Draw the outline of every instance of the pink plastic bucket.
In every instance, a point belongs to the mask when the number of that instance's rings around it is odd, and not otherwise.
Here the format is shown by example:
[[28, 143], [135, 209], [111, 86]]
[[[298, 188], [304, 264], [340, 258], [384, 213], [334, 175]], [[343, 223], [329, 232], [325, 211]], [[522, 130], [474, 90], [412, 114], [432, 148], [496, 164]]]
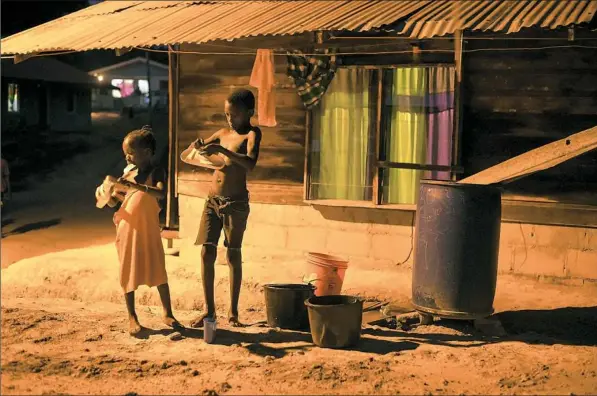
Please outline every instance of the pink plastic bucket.
[[343, 282], [346, 270], [348, 267], [348, 261], [339, 257], [318, 253], [308, 253], [307, 262], [307, 271], [306, 280], [316, 287], [315, 296], [337, 295], [341, 294]]

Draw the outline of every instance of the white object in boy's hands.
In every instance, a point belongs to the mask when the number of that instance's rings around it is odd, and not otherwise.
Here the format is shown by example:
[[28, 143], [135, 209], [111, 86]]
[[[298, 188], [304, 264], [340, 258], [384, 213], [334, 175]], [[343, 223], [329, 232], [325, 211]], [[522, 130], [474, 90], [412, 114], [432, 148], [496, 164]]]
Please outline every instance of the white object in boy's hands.
[[216, 320], [212, 318], [207, 317], [203, 319], [204, 336], [204, 340], [205, 342], [210, 344], [214, 342], [216, 333]]
[[225, 164], [224, 160], [220, 156], [216, 154], [208, 156], [202, 154], [201, 150], [194, 147], [194, 143], [192, 143], [187, 149], [182, 152], [180, 157], [182, 161], [188, 164], [205, 168], [212, 169], [219, 169], [223, 168]]

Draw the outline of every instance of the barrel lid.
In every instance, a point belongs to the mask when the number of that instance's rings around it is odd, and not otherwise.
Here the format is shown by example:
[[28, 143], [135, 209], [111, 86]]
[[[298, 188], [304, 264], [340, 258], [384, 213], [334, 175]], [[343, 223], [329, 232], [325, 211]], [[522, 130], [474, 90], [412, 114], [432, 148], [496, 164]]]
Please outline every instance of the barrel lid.
[[445, 181], [433, 180], [421, 179], [420, 182], [421, 185], [431, 185], [448, 187], [452, 187], [462, 189], [477, 189], [481, 188], [487, 190], [487, 189], [499, 191], [498, 187], [494, 185], [474, 184], [467, 183], [463, 183], [451, 181]]

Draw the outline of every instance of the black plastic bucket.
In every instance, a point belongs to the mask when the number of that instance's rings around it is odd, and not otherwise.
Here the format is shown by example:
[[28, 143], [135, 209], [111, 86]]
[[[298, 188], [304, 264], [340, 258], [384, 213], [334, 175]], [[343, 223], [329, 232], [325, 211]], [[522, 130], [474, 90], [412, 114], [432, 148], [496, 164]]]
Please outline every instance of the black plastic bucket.
[[501, 193], [497, 187], [488, 185], [476, 185], [447, 182], [421, 181], [416, 217], [414, 259], [412, 286], [412, 297], [415, 308], [422, 312], [441, 317], [460, 319], [472, 319], [489, 316], [493, 311], [493, 303], [496, 287], [501, 218]]
[[309, 320], [307, 310], [303, 302], [314, 295], [315, 287], [309, 284], [269, 284], [264, 286], [267, 317], [267, 322], [270, 327], [277, 327], [285, 329], [307, 329], [309, 326]]
[[361, 333], [363, 301], [357, 297], [341, 295], [331, 295], [327, 296], [315, 296], [308, 299], [305, 303], [308, 309], [309, 322], [313, 343], [318, 346], [328, 348], [344, 348], [356, 345], [360, 340]]

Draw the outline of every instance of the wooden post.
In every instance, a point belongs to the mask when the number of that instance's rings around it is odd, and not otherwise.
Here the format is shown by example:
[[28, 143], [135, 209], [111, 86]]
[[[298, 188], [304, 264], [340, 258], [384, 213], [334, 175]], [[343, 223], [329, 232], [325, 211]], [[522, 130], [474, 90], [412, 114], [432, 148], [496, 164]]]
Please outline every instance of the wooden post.
[[[168, 157], [168, 174], [166, 220], [166, 227], [171, 230], [174, 225], [174, 218], [176, 211], [176, 185], [177, 171], [176, 173], [178, 155], [177, 142], [178, 99], [178, 54], [172, 51], [170, 45], [168, 50], [169, 62], [169, 89], [168, 93], [169, 97], [169, 112]], [[167, 238], [169, 250], [173, 248], [173, 242], [172, 238]]]
[[[460, 165], [461, 143], [463, 107], [463, 91], [462, 75], [463, 69], [462, 65], [463, 61], [463, 38], [464, 36], [462, 30], [457, 30], [454, 35], [455, 55], [455, 69], [456, 74], [455, 89], [455, 109], [453, 137], [452, 164], [455, 167]], [[458, 174], [453, 172], [451, 176], [452, 180], [456, 182]]]

